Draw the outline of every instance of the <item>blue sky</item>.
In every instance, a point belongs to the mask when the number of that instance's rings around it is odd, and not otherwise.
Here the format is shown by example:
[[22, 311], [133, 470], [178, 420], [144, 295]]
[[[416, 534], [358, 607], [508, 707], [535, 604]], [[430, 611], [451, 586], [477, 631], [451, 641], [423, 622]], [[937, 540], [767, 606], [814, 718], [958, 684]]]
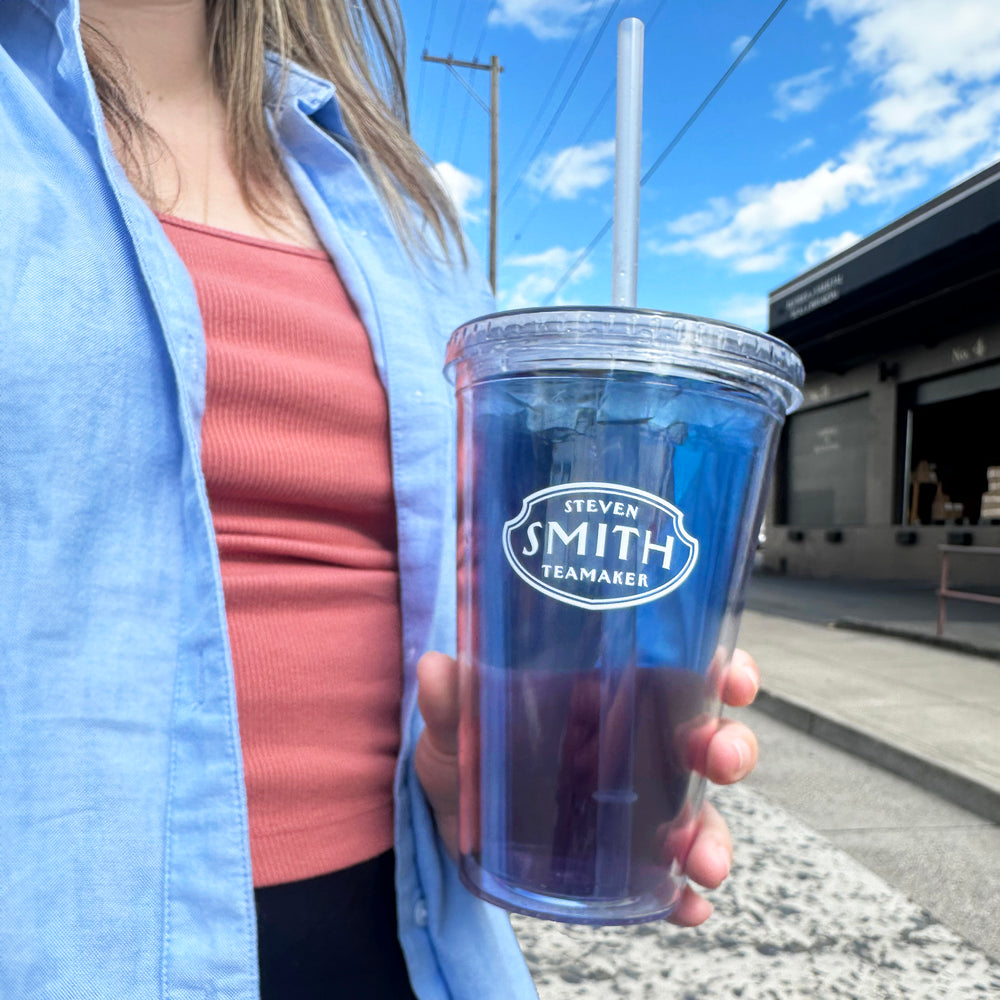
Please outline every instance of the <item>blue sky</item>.
[[[641, 192], [638, 305], [708, 316], [765, 329], [767, 292], [1000, 158], [1000, 2], [996, 0], [790, 0]], [[500, 124], [499, 303], [505, 308], [544, 304], [569, 268], [611, 215], [613, 192], [614, 82], [617, 22], [633, 15], [646, 22], [643, 170], [649, 169], [775, 8], [774, 0], [401, 0], [409, 41], [408, 80], [413, 129], [461, 208], [470, 238], [485, 260], [488, 228], [488, 116], [446, 67], [422, 62], [421, 53], [487, 62], [494, 53], [502, 63]], [[611, 302], [611, 235], [607, 236], [558, 292], [554, 301], [599, 304]], [[489, 100], [489, 72], [460, 71], [484, 102]]]

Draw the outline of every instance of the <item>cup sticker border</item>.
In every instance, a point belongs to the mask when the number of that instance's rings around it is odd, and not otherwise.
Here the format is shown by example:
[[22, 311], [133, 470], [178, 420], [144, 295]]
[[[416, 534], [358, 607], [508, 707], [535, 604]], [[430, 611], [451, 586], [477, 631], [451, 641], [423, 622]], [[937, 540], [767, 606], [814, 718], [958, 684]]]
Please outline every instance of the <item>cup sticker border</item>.
[[[587, 481], [546, 487], [523, 498], [521, 509], [517, 515], [504, 523], [502, 541], [505, 557], [516, 574], [533, 589], [563, 603], [590, 610], [634, 607], [657, 600], [681, 586], [693, 570], [699, 556], [699, 541], [684, 528], [682, 511], [670, 502], [641, 489], [617, 484]], [[560, 496], [569, 493], [597, 493], [638, 499], [659, 509], [671, 518], [675, 532], [689, 547], [689, 556], [679, 573], [654, 590], [635, 596], [616, 598], [594, 598], [574, 597], [537, 579], [522, 566], [513, 551], [510, 542], [511, 534], [526, 522], [535, 503], [541, 500]]]

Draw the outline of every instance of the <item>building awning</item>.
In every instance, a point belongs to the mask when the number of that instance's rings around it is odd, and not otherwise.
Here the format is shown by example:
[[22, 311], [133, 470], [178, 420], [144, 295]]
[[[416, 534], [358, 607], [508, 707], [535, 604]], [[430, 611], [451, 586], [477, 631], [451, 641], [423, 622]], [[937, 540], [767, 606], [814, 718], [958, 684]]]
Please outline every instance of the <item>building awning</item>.
[[807, 370], [843, 371], [912, 344], [931, 345], [1000, 317], [1000, 161], [771, 293], [769, 332], [791, 344], [803, 357]]

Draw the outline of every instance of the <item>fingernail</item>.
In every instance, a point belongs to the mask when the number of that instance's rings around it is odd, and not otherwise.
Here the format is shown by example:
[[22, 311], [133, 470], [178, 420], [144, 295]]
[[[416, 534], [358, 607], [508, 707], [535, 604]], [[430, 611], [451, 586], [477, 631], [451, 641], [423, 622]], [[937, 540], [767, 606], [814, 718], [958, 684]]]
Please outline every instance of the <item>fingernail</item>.
[[742, 669], [745, 675], [750, 681], [753, 687], [754, 695], [759, 691], [759, 677], [756, 671], [749, 664], [743, 664]]
[[750, 749], [747, 743], [741, 739], [737, 739], [732, 744], [737, 754], [738, 758], [737, 768], [741, 771], [749, 764], [751, 757]]
[[722, 877], [723, 880], [729, 876], [732, 862], [731, 856], [728, 850], [724, 846], [719, 845], [716, 851], [718, 860], [722, 868], [724, 873]]

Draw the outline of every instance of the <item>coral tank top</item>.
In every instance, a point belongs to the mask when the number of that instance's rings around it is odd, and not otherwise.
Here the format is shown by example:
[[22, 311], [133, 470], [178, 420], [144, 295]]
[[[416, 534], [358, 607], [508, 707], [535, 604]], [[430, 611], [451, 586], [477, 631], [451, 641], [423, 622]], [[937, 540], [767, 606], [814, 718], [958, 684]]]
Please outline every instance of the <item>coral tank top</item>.
[[391, 475], [387, 403], [365, 331], [326, 253], [252, 238], [165, 216], [161, 224], [192, 276], [204, 323], [207, 346], [206, 408], [202, 428], [202, 460], [219, 552], [234, 670], [247, 793], [254, 885], [272, 885], [335, 871], [376, 856], [393, 845], [392, 782], [399, 745], [402, 679], [396, 531]]

